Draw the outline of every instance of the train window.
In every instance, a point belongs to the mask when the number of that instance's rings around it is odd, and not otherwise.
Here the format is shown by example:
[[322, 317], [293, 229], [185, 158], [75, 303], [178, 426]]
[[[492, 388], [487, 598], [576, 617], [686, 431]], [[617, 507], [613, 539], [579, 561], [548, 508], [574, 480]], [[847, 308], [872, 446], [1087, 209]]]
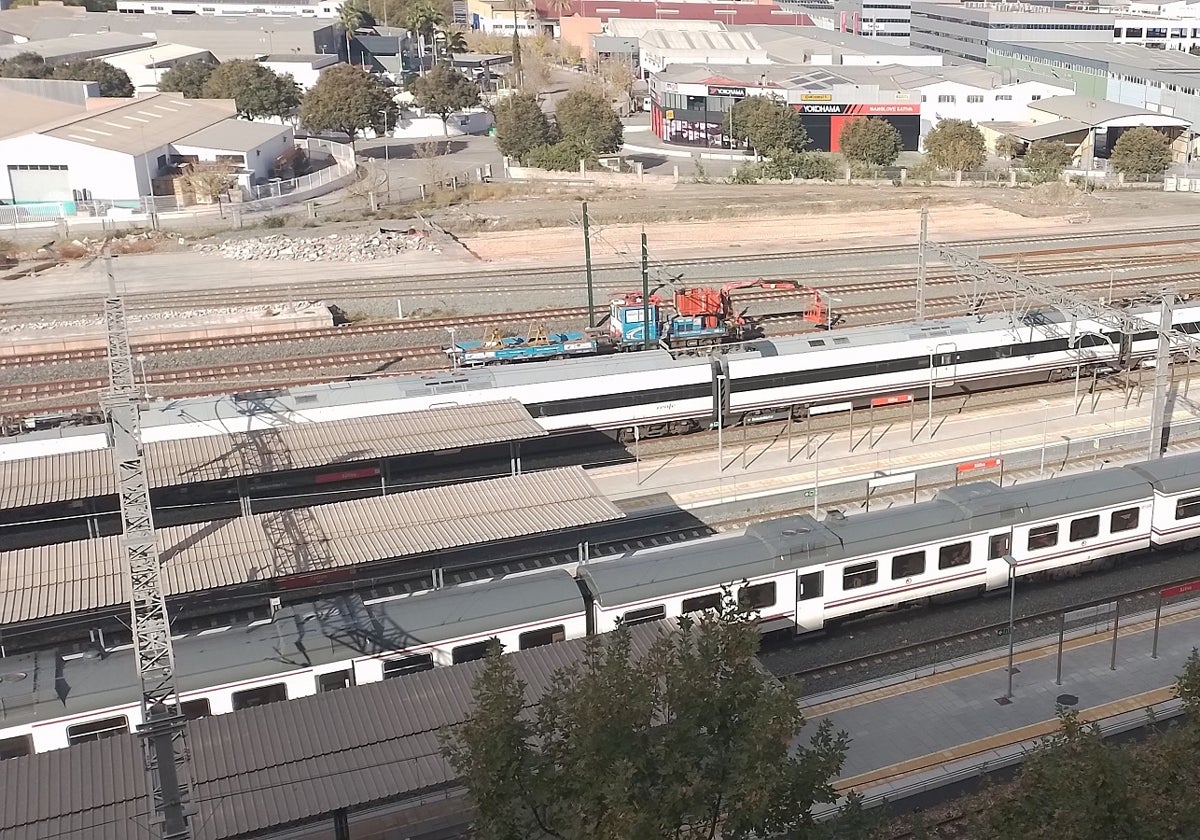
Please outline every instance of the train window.
[[1028, 537], [1027, 549], [1031, 551], [1048, 548], [1056, 545], [1058, 541], [1058, 534], [1059, 528], [1058, 523], [1054, 524], [1035, 527], [1030, 529]]
[[[316, 676], [317, 692], [324, 693], [339, 690], [353, 686], [353, 675], [351, 670], [347, 669], [320, 674]], [[386, 663], [385, 665], [385, 679], [386, 677]]]
[[872, 562], [846, 567], [843, 571], [843, 589], [848, 590], [876, 584], [878, 577], [877, 562]]
[[4, 760], [21, 757], [32, 754], [32, 740], [31, 736], [26, 735], [0, 739], [0, 760]]
[[1098, 535], [1100, 528], [1098, 515], [1083, 517], [1073, 520], [1070, 525], [1069, 536], [1071, 541], [1076, 541], [1093, 538]]
[[971, 542], [964, 542], [957, 544], [944, 546], [939, 549], [939, 560], [938, 565], [939, 569], [947, 569], [971, 563]]
[[739, 607], [746, 610], [760, 609], [773, 606], [776, 602], [776, 586], [775, 581], [743, 587], [739, 590], [737, 598]]
[[491, 639], [485, 641], [458, 646], [452, 649], [452, 660], [453, 664], [459, 664], [485, 658], [487, 656], [489, 648], [493, 640]]
[[1140, 511], [1138, 507], [1137, 507], [1112, 512], [1110, 520], [1110, 533], [1116, 533], [1138, 528]]
[[823, 595], [823, 572], [814, 572], [805, 574], [800, 577], [800, 587], [798, 600], [809, 600], [819, 598]]
[[925, 554], [923, 550], [894, 556], [892, 562], [892, 579], [894, 580], [923, 574], [925, 569]]
[[128, 719], [123, 715], [75, 725], [67, 728], [67, 740], [70, 745], [99, 740], [128, 732]]
[[211, 712], [210, 704], [207, 698], [196, 699], [183, 701], [180, 705], [179, 712], [186, 720], [196, 720], [210, 716]]
[[1176, 508], [1175, 519], [1178, 520], [1194, 518], [1200, 515], [1200, 496], [1194, 496], [1181, 499], [1177, 502]]
[[518, 648], [524, 650], [543, 646], [563, 641], [565, 637], [565, 627], [561, 624], [550, 627], [533, 630], [520, 634]]
[[711, 593], [708, 594], [685, 599], [682, 602], [681, 610], [683, 614], [688, 614], [706, 610], [719, 608], [721, 604], [721, 593]]
[[989, 545], [989, 559], [1000, 559], [1009, 554], [1011, 547], [1011, 536], [1008, 532], [994, 535], [990, 538]]
[[383, 679], [389, 679], [409, 674], [433, 669], [434, 665], [432, 655], [428, 653], [421, 653], [383, 661]]
[[664, 604], [652, 607], [629, 611], [622, 616], [621, 623], [628, 626], [664, 619], [666, 615]]
[[235, 711], [287, 700], [286, 685], [278, 683], [232, 693], [232, 707]]

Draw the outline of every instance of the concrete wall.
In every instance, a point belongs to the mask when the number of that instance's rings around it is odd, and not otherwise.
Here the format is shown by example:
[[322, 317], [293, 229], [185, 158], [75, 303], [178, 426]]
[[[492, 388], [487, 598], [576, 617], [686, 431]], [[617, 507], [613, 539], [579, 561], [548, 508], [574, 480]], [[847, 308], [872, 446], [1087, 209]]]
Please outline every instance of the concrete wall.
[[578, 49], [585, 60], [594, 58], [592, 47], [592, 36], [602, 33], [602, 23], [600, 19], [595, 17], [585, 17], [577, 15], [562, 17], [559, 22], [561, 42], [573, 45]]
[[481, 110], [451, 114], [444, 127], [440, 117], [433, 115], [420, 116], [412, 115], [406, 117], [403, 112], [390, 135], [397, 138], [417, 139], [422, 138], [436, 138], [446, 136], [477, 135], [486, 133], [493, 123], [491, 113]]
[[[135, 199], [146, 191], [147, 180], [143, 171], [137, 171], [137, 160], [132, 156], [43, 135], [29, 134], [0, 140], [0, 161], [5, 165], [67, 165], [71, 190], [89, 190], [95, 198]], [[12, 201], [11, 182], [6, 168], [0, 170], [0, 200]], [[156, 155], [150, 158], [152, 165]]]
[[288, 129], [275, 138], [250, 149], [219, 149], [207, 147], [186, 146], [177, 144], [173, 147], [176, 153], [182, 155], [193, 155], [202, 161], [215, 161], [220, 157], [242, 157], [245, 168], [252, 172], [258, 182], [271, 177], [271, 170], [276, 159], [287, 149], [294, 145], [292, 131]]
[[282, 62], [264, 61], [259, 63], [280, 75], [291, 74], [303, 90], [307, 90], [316, 84], [323, 70], [338, 63], [335, 56], [330, 56], [327, 63], [321, 67], [315, 68], [308, 62]]

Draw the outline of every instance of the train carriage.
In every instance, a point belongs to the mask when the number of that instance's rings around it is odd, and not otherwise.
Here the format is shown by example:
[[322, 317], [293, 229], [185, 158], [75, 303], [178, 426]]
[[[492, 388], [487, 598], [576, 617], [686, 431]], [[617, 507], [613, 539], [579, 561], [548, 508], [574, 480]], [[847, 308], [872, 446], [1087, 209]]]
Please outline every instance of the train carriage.
[[1132, 466], [1127, 468], [1150, 483], [1154, 497], [1151, 539], [1155, 547], [1200, 541], [1200, 453], [1188, 453]]

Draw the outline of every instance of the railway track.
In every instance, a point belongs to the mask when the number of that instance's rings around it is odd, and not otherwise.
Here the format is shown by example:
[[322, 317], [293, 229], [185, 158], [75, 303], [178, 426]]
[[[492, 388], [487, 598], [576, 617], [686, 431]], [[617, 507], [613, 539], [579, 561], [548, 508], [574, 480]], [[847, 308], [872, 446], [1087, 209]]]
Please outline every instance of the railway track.
[[[399, 335], [469, 326], [487, 327], [500, 323], [552, 323], [587, 318], [588, 308], [580, 306], [480, 315], [466, 315], [360, 324], [242, 336], [225, 336], [177, 341], [134, 344], [134, 352], [141, 356], [204, 349], [282, 345], [290, 342], [328, 338], [345, 339], [369, 336]], [[14, 355], [0, 358], [0, 367], [56, 365], [104, 359], [106, 352], [102, 346], [47, 353]], [[1153, 283], [1163, 285], [1199, 278], [1200, 270], [1147, 278], [1123, 278], [1106, 283], [1064, 284], [1064, 288], [1077, 290], [1124, 289]], [[829, 286], [822, 290], [835, 297], [876, 292], [890, 292], [917, 287], [915, 278], [896, 281], [883, 280]], [[910, 304], [903, 302], [836, 306], [836, 314], [848, 318], [908, 310]], [[737, 302], [781, 301], [796, 297], [793, 291], [755, 290], [735, 295]], [[1178, 264], [1177, 255], [1150, 255], [1119, 265], [1124, 269]], [[962, 280], [952, 272], [935, 274], [927, 279], [927, 288], [964, 285]], [[1042, 275], [1063, 271], [1062, 265], [1038, 265], [1023, 268], [1028, 275]], [[430, 356], [429, 348], [413, 348], [418, 356]], [[779, 320], [775, 315], [763, 315], [758, 320]]]
[[[401, 277], [374, 278], [360, 277], [318, 282], [280, 284], [254, 289], [233, 289], [186, 293], [134, 293], [125, 296], [126, 307], [131, 311], [169, 308], [191, 308], [258, 305], [278, 302], [283, 294], [292, 299], [368, 298], [394, 296], [404, 281]], [[1010, 237], [956, 241], [954, 246], [966, 249], [979, 249], [1009, 245], [1016, 247], [1039, 243], [1084, 242], [1100, 240], [1099, 244], [1000, 253], [987, 257], [1002, 260], [1039, 255], [1077, 253], [1194, 242], [1200, 237], [1200, 226], [1166, 226], [1138, 231], [1140, 237], [1169, 236], [1175, 239], [1130, 243], [1106, 243], [1102, 240], [1131, 236], [1128, 231], [1082, 232], [1078, 234], [1051, 234], [1041, 237]], [[410, 278], [421, 289], [470, 289], [474, 294], [513, 289], [511, 271], [488, 270], [472, 272], [456, 272]], [[38, 316], [48, 311], [85, 314], [98, 312], [101, 296], [89, 299], [76, 297], [33, 302], [0, 304], [0, 317]], [[748, 262], [783, 262], [814, 256], [814, 251], [808, 250], [758, 255], [740, 255], [654, 262], [657, 267], [678, 271], [693, 267], [727, 265]], [[520, 274], [527, 278], [552, 277], [581, 271], [578, 264], [521, 269]], [[818, 256], [832, 258], [862, 255], [862, 247], [821, 249]], [[873, 254], [913, 254], [914, 245], [888, 245], [871, 248]], [[598, 275], [629, 270], [631, 263], [599, 263], [593, 269]], [[568, 287], [559, 282], [541, 288], [578, 288], [578, 284]], [[540, 287], [523, 285], [521, 291], [537, 291]], [[495, 280], [495, 286], [486, 285], [489, 280]]]

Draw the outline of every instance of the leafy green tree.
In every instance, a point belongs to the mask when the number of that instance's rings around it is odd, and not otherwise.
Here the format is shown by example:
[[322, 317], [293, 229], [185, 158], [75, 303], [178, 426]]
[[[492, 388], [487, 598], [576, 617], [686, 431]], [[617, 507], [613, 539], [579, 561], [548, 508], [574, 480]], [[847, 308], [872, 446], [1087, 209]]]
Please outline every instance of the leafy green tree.
[[18, 53], [14, 58], [0, 60], [0, 77], [9, 78], [19, 78], [44, 79], [51, 78], [53, 70], [38, 53], [31, 52]]
[[847, 121], [840, 132], [839, 141], [841, 151], [848, 160], [863, 165], [877, 167], [888, 166], [895, 162], [902, 150], [902, 139], [898, 130], [889, 122], [881, 118], [870, 117], [866, 118], [859, 117]]
[[1057, 180], [1065, 168], [1071, 164], [1073, 157], [1072, 149], [1061, 141], [1039, 140], [1031, 144], [1025, 156], [1025, 167], [1035, 182], [1042, 183]]
[[300, 112], [301, 122], [312, 132], [340, 132], [349, 136], [352, 140], [365, 129], [372, 128], [378, 133], [384, 131], [386, 126], [395, 124], [398, 111], [392, 92], [375, 77], [352, 65], [338, 64], [324, 71], [317, 82], [304, 97]]
[[558, 101], [555, 111], [555, 121], [562, 138], [576, 143], [585, 153], [586, 157], [617, 152], [623, 144], [623, 126], [619, 117], [608, 101], [602, 94], [586, 89], [574, 89]]
[[255, 61], [244, 59], [236, 59], [222, 63], [215, 68], [202, 88], [204, 98], [233, 99], [239, 115], [246, 119], [252, 119], [271, 116], [284, 117], [291, 115], [300, 104], [301, 95], [298, 86], [290, 74], [279, 75]]
[[501, 153], [524, 163], [532, 150], [552, 144], [556, 140], [551, 124], [535, 97], [527, 94], [516, 94], [506, 98], [496, 105], [494, 112], [497, 145]]
[[346, 46], [346, 58], [347, 62], [353, 62], [352, 50], [352, 39], [354, 32], [364, 25], [366, 14], [351, 0], [346, 0], [338, 7], [338, 27], [343, 30]]
[[99, 60], [88, 59], [84, 60], [64, 62], [53, 66], [52, 78], [56, 79], [97, 82], [101, 96], [122, 98], [134, 96], [134, 88], [128, 75], [125, 71]]
[[924, 143], [926, 153], [936, 168], [960, 172], [977, 169], [986, 161], [986, 146], [981, 130], [969, 120], [947, 119], [941, 121], [926, 135]]
[[187, 98], [202, 98], [204, 88], [216, 67], [208, 62], [198, 61], [187, 61], [175, 65], [161, 75], [158, 85], [158, 90], [165, 92], [180, 92]]
[[523, 162], [527, 165], [544, 169], [558, 171], [578, 171], [581, 160], [586, 161], [591, 159], [589, 153], [574, 140], [568, 139], [561, 139], [552, 144], [535, 147], [527, 153]]
[[997, 156], [1002, 157], [1010, 161], [1018, 155], [1024, 146], [1023, 141], [1011, 134], [1005, 134], [997, 139], [995, 145], [995, 151]]
[[426, 0], [420, 0], [408, 8], [404, 18], [404, 26], [418, 36], [418, 48], [421, 59], [419, 67], [422, 74], [424, 73], [424, 58], [428, 45], [433, 44], [436, 51], [436, 45], [434, 38], [437, 29], [445, 24], [447, 18], [443, 10], [433, 3]]
[[452, 67], [444, 64], [433, 67], [427, 74], [414, 81], [413, 92], [416, 104], [426, 111], [438, 114], [442, 121], [444, 133], [449, 133], [446, 124], [450, 114], [479, 104], [479, 88], [477, 84]]
[[763, 172], [764, 177], [780, 180], [800, 179], [834, 181], [838, 176], [837, 166], [829, 154], [817, 152], [799, 152], [788, 149], [776, 150], [764, 165]]
[[734, 137], [747, 140], [750, 146], [761, 155], [770, 156], [781, 150], [801, 151], [810, 143], [797, 112], [786, 105], [765, 97], [755, 96], [743, 99], [734, 104], [731, 119]]
[[1161, 132], [1146, 126], [1140, 126], [1122, 132], [1111, 152], [1110, 163], [1117, 172], [1127, 175], [1160, 175], [1168, 169], [1172, 161], [1169, 139]]
[[525, 711], [531, 700], [506, 659], [494, 651], [477, 682], [475, 717], [451, 735], [444, 747], [450, 762], [470, 790], [479, 815], [474, 835], [482, 840], [553, 837], [563, 840], [628, 840], [632, 838], [711, 838], [717, 835], [734, 840], [810, 830], [812, 805], [836, 798], [830, 782], [840, 770], [848, 741], [823, 723], [806, 746], [791, 746], [806, 722], [787, 689], [763, 678], [755, 659], [759, 640], [754, 621], [726, 595], [720, 608], [666, 630], [644, 658], [634, 657], [628, 629], [589, 640], [581, 662], [555, 675], [533, 715]]

